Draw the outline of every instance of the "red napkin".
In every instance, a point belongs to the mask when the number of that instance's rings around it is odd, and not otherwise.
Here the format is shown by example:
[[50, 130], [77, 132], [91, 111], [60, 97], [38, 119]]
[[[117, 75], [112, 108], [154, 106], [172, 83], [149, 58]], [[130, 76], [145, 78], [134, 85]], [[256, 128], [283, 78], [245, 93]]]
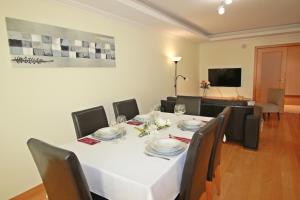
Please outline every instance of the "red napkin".
[[137, 126], [143, 124], [143, 122], [135, 121], [128, 121], [127, 124], [132, 125], [136, 125]]
[[93, 145], [100, 142], [101, 141], [91, 138], [86, 138], [88, 137], [84, 138], [78, 139], [79, 142], [82, 142], [86, 144]]
[[169, 135], [169, 138], [171, 138], [181, 141], [185, 143], [190, 143], [191, 139], [186, 138], [182, 137], [174, 136]]

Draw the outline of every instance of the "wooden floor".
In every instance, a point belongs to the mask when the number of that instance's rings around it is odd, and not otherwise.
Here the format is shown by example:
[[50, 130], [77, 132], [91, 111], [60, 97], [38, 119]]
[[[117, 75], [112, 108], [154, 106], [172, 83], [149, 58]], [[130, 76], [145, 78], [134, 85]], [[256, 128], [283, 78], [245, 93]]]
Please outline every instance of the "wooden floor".
[[[258, 151], [247, 150], [239, 145], [227, 143], [223, 145], [222, 154], [222, 165], [221, 169], [222, 179], [222, 191], [220, 196], [214, 195], [214, 200], [296, 200], [300, 200], [300, 114], [296, 114], [285, 113], [279, 122], [274, 114], [271, 119], [264, 122], [263, 130], [260, 136], [260, 146]], [[38, 187], [17, 197], [13, 200], [45, 200], [45, 195], [42, 187]]]

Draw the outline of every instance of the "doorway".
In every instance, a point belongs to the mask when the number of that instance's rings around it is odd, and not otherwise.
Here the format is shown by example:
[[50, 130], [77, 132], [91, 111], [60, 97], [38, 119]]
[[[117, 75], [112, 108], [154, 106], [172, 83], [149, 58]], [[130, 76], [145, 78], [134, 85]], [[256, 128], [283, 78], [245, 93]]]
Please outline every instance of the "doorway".
[[253, 98], [256, 102], [263, 103], [267, 102], [267, 94], [269, 88], [280, 88], [285, 90], [285, 106], [289, 112], [295, 110], [299, 110], [300, 108], [300, 55], [300, 43], [294, 43], [296, 44], [291, 44], [268, 46], [256, 47], [255, 52], [255, 64], [254, 85]]

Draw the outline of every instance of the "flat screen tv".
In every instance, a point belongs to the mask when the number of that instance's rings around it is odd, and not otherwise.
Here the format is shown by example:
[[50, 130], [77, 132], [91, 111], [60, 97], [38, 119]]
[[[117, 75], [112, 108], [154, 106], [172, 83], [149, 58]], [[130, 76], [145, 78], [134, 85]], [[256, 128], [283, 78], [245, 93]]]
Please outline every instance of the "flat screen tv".
[[241, 68], [215, 68], [213, 69], [208, 69], [208, 79], [210, 83], [211, 86], [233, 87], [240, 87], [241, 85]]

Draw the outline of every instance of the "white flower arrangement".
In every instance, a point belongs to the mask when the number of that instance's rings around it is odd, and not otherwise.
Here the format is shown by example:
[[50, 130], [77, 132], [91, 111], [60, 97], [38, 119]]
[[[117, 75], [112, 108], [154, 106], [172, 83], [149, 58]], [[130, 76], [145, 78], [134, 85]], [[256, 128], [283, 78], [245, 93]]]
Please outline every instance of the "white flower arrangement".
[[140, 131], [140, 132], [139, 136], [142, 137], [146, 135], [153, 134], [151, 133], [155, 134], [158, 133], [158, 130], [172, 126], [170, 120], [166, 120], [159, 118], [157, 119], [155, 119], [154, 122], [150, 123], [145, 123], [142, 128], [140, 127], [135, 127], [136, 129]]
[[158, 128], [159, 129], [165, 128], [171, 126], [171, 121], [169, 119], [165, 120], [161, 118], [159, 118], [154, 121], [155, 124]]

